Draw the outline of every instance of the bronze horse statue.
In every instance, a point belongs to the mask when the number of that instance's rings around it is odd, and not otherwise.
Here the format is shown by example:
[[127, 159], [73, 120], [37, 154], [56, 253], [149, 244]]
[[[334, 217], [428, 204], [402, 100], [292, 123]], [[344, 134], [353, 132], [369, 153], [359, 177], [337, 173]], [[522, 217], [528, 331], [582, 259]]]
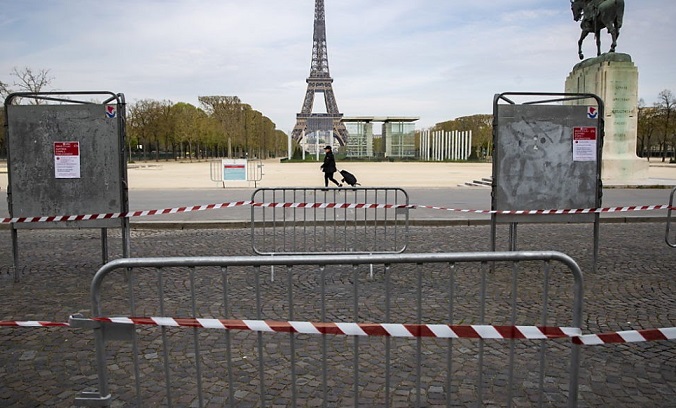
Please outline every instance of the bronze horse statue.
[[597, 56], [601, 56], [601, 47], [600, 32], [605, 27], [612, 37], [612, 43], [609, 52], [615, 52], [623, 18], [624, 10], [624, 0], [570, 0], [574, 21], [581, 21], [580, 25], [582, 32], [578, 44], [578, 54], [580, 59], [584, 58], [582, 51], [582, 43], [589, 33], [594, 33], [597, 47]]

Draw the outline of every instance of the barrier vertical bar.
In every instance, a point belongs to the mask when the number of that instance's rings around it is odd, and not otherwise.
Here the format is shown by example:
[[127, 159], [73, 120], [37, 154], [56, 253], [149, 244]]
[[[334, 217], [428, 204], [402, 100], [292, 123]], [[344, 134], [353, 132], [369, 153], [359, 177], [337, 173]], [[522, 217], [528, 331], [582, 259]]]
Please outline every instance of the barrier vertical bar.
[[[204, 401], [202, 380], [201, 361], [201, 357], [198, 328], [193, 327], [193, 339], [195, 355], [195, 362], [197, 382], [197, 389], [199, 406], [204, 407]], [[191, 302], [192, 316], [197, 316], [195, 285], [195, 268], [191, 266], [189, 275], [190, 279], [190, 286]]]
[[[321, 333], [322, 355], [322, 377], [323, 399], [323, 406], [326, 406], [328, 397], [328, 369], [327, 346], [327, 333]], [[321, 314], [321, 320], [323, 323], [327, 322], [326, 311], [326, 265], [319, 265], [320, 275], [320, 292]]]
[[[374, 214], [373, 243], [373, 248], [374, 252], [379, 250], [378, 231], [378, 208], [375, 208]], [[378, 191], [375, 191], [374, 196], [375, 194], [374, 201], [376, 203], [378, 203]], [[386, 222], [384, 225], [385, 232], [382, 237], [387, 237], [386, 232]], [[373, 278], [373, 268], [371, 264], [371, 272], [370, 277]], [[387, 217], [387, 211], [386, 209], [382, 211]]]
[[[388, 335], [385, 339], [385, 407], [389, 408], [390, 404], [391, 372], [390, 365], [391, 355], [391, 339]], [[389, 264], [385, 264], [384, 270], [385, 292], [387, 295], [385, 299], [385, 321], [390, 322], [391, 320], [391, 298], [390, 294], [391, 290], [391, 268]]]
[[[339, 244], [337, 231], [338, 227], [338, 222], [337, 217], [338, 211], [339, 210], [334, 207], [332, 210], [333, 216], [333, 239], [332, 246], [340, 248], [339, 247], [338, 242]], [[333, 198], [332, 202], [336, 203], [337, 201], [338, 203], [338, 195], [340, 194], [340, 190], [338, 189], [334, 189], [333, 192]]]
[[[451, 407], [452, 401], [452, 375], [453, 339], [449, 338], [447, 341], [448, 345], [447, 352], [447, 372], [446, 381], [447, 407]], [[455, 263], [450, 263], [449, 266], [450, 271], [449, 276], [448, 290], [449, 294], [448, 317], [448, 324], [453, 324], [454, 315], [455, 281]]]
[[[354, 395], [353, 406], [359, 406], [359, 336], [354, 336], [353, 344], [354, 346], [353, 373]], [[358, 268], [357, 264], [352, 266], [353, 271], [354, 291], [353, 307], [354, 313], [354, 322], [360, 322], [359, 315], [359, 283]]]
[[[266, 404], [265, 379], [264, 362], [263, 333], [259, 331], [257, 334], [258, 362], [260, 398], [261, 407], [265, 408]], [[261, 268], [259, 264], [254, 267], [255, 278], [256, 306], [256, 318], [260, 321], [262, 318], [262, 310], [261, 287], [260, 277], [261, 273]]]
[[[513, 261], [512, 266], [511, 308], [510, 322], [512, 326], [516, 326], [517, 295], [518, 263]], [[508, 366], [508, 406], [511, 407], [513, 398], [514, 372], [515, 339], [510, 339], [509, 363]]]
[[[308, 247], [307, 239], [308, 235], [307, 230], [307, 211], [303, 211], [303, 247], [307, 249]], [[303, 191], [303, 202], [307, 202], [307, 191], [305, 188]]]
[[[348, 214], [348, 210], [345, 206], [343, 213], [344, 220], [343, 221], [343, 236], [345, 241], [344, 250], [346, 252], [350, 251], [349, 245], [349, 241], [347, 233]], [[349, 202], [348, 198], [349, 192], [349, 190], [345, 190], [344, 195], [345, 202]]]
[[[290, 220], [292, 227], [292, 233], [290, 238], [292, 248], [296, 248], [298, 244], [298, 240], [295, 226], [297, 221], [297, 208], [292, 208], [288, 211], [290, 211]], [[297, 190], [293, 190], [291, 194], [292, 196], [292, 202], [297, 202]], [[274, 266], [270, 267], [274, 270]], [[285, 233], [286, 236], [286, 230]]]
[[[479, 324], [485, 324], [486, 294], [487, 288], [486, 263], [482, 262], [480, 265], [480, 274], [481, 278], [480, 289], [480, 303]], [[477, 394], [477, 400], [482, 403], [483, 401], [483, 390], [484, 386], [483, 382], [484, 352], [484, 339], [479, 339], [478, 375]]]
[[[139, 364], [139, 353], [138, 342], [135, 328], [132, 332], [132, 351], [134, 368], [135, 384], [136, 397], [137, 401], [137, 406], [142, 406], [141, 389], [141, 384]], [[130, 302], [130, 316], [136, 316], [135, 294], [133, 287], [135, 276], [132, 269], [128, 267], [127, 272], [129, 276], [128, 283], [128, 290]]]
[[[287, 245], [286, 231], [287, 225], [287, 209], [285, 208], [281, 208], [280, 210], [282, 213], [282, 229], [284, 232], [282, 235], [282, 249], [283, 247], [286, 251]], [[287, 190], [283, 190], [282, 193], [282, 202], [286, 203], [287, 201]]]
[[[297, 389], [296, 384], [297, 380], [296, 365], [296, 346], [295, 339], [296, 337], [294, 333], [290, 332], [289, 334], [290, 342], [290, 356], [292, 392], [292, 406], [297, 406]], [[288, 295], [289, 321], [294, 321], [294, 307], [293, 284], [293, 266], [287, 266], [287, 289]]]
[[676, 248], [676, 241], [672, 242], [670, 235], [671, 226], [672, 212], [674, 209], [674, 197], [676, 193], [676, 188], [674, 188], [670, 195], [669, 206], [667, 216], [666, 228], [665, 237], [665, 241], [667, 245], [673, 248]]
[[[550, 265], [549, 261], [545, 261], [543, 268], [544, 272], [543, 293], [543, 307], [541, 321], [542, 326], [548, 326], [548, 302], [549, 292], [550, 270]], [[539, 380], [539, 391], [538, 406], [543, 406], [544, 400], [543, 401], [544, 392], [545, 370], [546, 358], [547, 340], [540, 340], [540, 357]]]
[[[167, 342], [167, 328], [162, 325], [161, 332], [163, 353], [164, 363], [163, 361], [165, 376], [165, 390], [167, 397], [167, 404], [170, 408], [172, 405], [171, 382], [171, 372], [169, 368], [169, 352]], [[158, 293], [160, 305], [159, 304], [159, 309], [161, 316], [165, 316], [164, 286], [163, 271], [162, 267], [157, 269], [158, 275]]]
[[[421, 407], [422, 405], [421, 397], [422, 355], [422, 337], [417, 335], [416, 340], [416, 383], [416, 407]], [[418, 325], [422, 324], [422, 272], [421, 264], [417, 262], [415, 271], [417, 278], [416, 282], [417, 286], [416, 292], [417, 298], [416, 323]]]
[[[231, 338], [229, 329], [224, 331], [226, 350], [226, 356], [228, 367], [227, 366], [228, 388], [229, 405], [235, 405], [234, 377], [233, 372], [232, 349]], [[229, 290], [229, 281], [228, 266], [224, 267], [221, 267], [221, 275], [223, 295], [223, 306], [224, 318], [228, 319], [230, 315], [229, 296], [228, 297]]]

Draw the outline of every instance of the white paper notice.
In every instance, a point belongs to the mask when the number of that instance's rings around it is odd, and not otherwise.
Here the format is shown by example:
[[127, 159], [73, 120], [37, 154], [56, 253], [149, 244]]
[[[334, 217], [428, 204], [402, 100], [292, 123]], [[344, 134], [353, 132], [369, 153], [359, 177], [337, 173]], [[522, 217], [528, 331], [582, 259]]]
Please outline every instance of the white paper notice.
[[54, 154], [55, 174], [55, 178], [80, 178], [80, 155], [79, 142], [75, 141], [70, 142], [54, 142]]
[[573, 161], [597, 161], [597, 131], [596, 127], [574, 127], [573, 132]]

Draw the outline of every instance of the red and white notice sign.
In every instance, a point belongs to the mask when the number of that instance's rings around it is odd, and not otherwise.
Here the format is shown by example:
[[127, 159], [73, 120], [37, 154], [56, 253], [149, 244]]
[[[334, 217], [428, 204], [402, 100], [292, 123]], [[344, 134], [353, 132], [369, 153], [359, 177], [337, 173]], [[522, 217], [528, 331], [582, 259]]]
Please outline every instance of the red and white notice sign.
[[54, 142], [54, 154], [55, 174], [55, 178], [80, 178], [80, 153], [79, 142], [75, 141], [71, 141], [69, 142]]
[[597, 161], [597, 127], [574, 127], [573, 132], [573, 161]]

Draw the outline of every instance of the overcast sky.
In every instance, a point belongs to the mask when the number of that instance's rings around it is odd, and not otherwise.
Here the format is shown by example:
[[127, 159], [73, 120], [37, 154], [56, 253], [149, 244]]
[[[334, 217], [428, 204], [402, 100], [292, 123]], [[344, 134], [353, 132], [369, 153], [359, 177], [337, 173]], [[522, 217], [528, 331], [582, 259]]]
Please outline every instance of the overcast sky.
[[[314, 0], [121, 0], [113, 1], [73, 0], [0, 0], [0, 81], [12, 84], [12, 67], [50, 70], [55, 90], [103, 90], [124, 93], [129, 103], [145, 98], [197, 104], [198, 95], [235, 95], [273, 120], [279, 129], [289, 132], [302, 105], [310, 69], [314, 11]], [[511, 91], [563, 92], [565, 78], [578, 61], [579, 24], [573, 21], [568, 0], [325, 0], [329, 66], [339, 110], [347, 116], [380, 115], [420, 116], [418, 127], [429, 127], [439, 122], [477, 113], [491, 113], [493, 94]], [[676, 5], [674, 0], [626, 0], [625, 17], [617, 51], [630, 54], [639, 69], [639, 96], [649, 105], [655, 102], [660, 91], [667, 88], [676, 93]], [[592, 36], [588, 37], [583, 48], [587, 57], [596, 55]], [[605, 52], [610, 44], [610, 36], [604, 31], [601, 45]]]

